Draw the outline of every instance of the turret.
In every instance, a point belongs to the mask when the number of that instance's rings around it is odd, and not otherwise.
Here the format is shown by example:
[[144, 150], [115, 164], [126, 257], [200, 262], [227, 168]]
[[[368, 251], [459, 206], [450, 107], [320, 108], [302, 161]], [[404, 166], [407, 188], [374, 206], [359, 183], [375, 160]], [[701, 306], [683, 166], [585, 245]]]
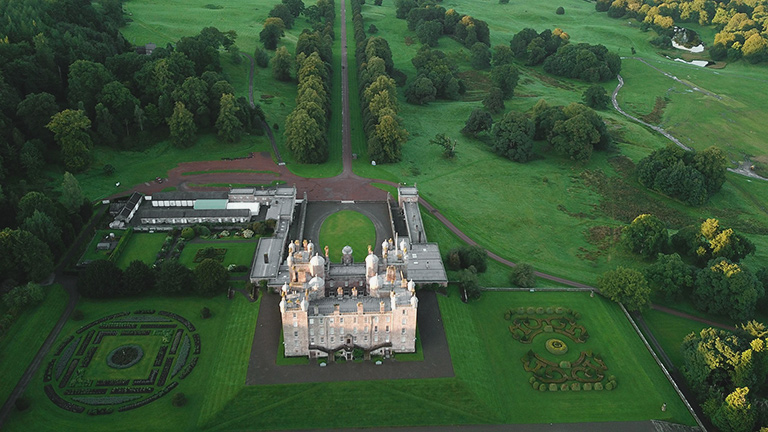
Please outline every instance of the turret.
[[415, 309], [417, 309], [419, 300], [418, 300], [417, 296], [413, 295], [410, 300], [411, 306]]
[[390, 296], [391, 310], [393, 311], [395, 310], [397, 306], [396, 295], [394, 291], [392, 291], [390, 292]]
[[377, 274], [378, 270], [378, 266], [379, 260], [375, 254], [371, 253], [365, 258], [366, 270], [366, 276], [370, 278], [371, 277]]
[[315, 254], [310, 260], [310, 274], [315, 277], [325, 277], [325, 260], [321, 255]]

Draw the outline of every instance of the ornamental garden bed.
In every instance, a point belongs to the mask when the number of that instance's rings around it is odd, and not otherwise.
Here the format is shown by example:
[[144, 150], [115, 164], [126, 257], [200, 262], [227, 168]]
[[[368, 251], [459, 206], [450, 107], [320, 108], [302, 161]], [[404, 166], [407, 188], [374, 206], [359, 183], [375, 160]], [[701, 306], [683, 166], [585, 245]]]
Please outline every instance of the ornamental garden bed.
[[519, 343], [531, 346], [521, 359], [522, 365], [525, 371], [531, 374], [528, 381], [532, 389], [539, 391], [589, 391], [614, 390], [617, 385], [616, 377], [608, 374], [608, 367], [599, 354], [594, 354], [592, 350], [583, 348], [590, 336], [586, 328], [578, 321], [582, 318], [579, 312], [560, 306], [548, 307], [518, 307], [504, 312], [504, 319], [511, 322], [508, 327], [513, 339]]
[[[54, 352], [54, 357], [48, 364], [43, 378], [45, 393], [55, 405], [70, 412], [102, 415], [139, 408], [158, 399], [180, 384], [179, 380], [186, 378], [193, 369], [201, 350], [199, 336], [194, 325], [184, 317], [168, 311], [140, 310], [132, 312], [122, 312], [103, 317], [86, 324], [64, 340]], [[146, 330], [137, 332], [135, 323], [140, 323]]]

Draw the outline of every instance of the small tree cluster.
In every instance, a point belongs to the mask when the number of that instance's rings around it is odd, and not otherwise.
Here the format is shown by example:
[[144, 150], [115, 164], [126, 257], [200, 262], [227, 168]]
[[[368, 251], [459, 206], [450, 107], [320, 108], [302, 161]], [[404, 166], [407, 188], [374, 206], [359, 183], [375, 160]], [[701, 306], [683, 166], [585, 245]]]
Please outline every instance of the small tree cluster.
[[435, 99], [458, 100], [462, 86], [456, 74], [457, 70], [455, 64], [449, 61], [446, 55], [443, 51], [431, 49], [428, 45], [424, 45], [411, 60], [416, 69], [417, 75], [406, 88], [405, 93], [406, 99], [409, 103], [422, 105]]
[[756, 249], [754, 243], [744, 236], [736, 232], [732, 229], [721, 226], [719, 220], [710, 217], [699, 225], [685, 226], [672, 236], [672, 246], [683, 255], [692, 258], [697, 264], [702, 265], [712, 259], [723, 257], [733, 262], [737, 262], [749, 255], [753, 254]]
[[693, 151], [686, 151], [671, 144], [666, 147], [655, 151], [640, 161], [637, 166], [638, 181], [646, 187], [660, 192], [671, 197], [679, 199], [687, 204], [696, 206], [706, 203], [710, 197], [719, 191], [724, 183], [728, 162], [723, 151], [713, 146], [699, 152]]
[[510, 48], [514, 56], [529, 66], [539, 65], [548, 57], [553, 55], [562, 46], [567, 44], [569, 40], [569, 35], [558, 28], [553, 31], [549, 30], [545, 30], [540, 33], [531, 28], [525, 28], [515, 34], [510, 42]]
[[493, 119], [490, 113], [477, 107], [471, 113], [461, 131], [464, 135], [475, 137], [484, 132], [489, 132], [493, 124]]
[[626, 308], [631, 311], [642, 309], [650, 304], [650, 298], [651, 290], [644, 276], [640, 271], [634, 269], [618, 267], [614, 270], [606, 272], [598, 279], [598, 288], [603, 295], [616, 302], [623, 303]]
[[458, 248], [454, 248], [449, 251], [446, 260], [448, 268], [455, 271], [473, 267], [477, 273], [484, 273], [487, 268], [487, 252], [481, 246], [463, 246]]
[[532, 265], [524, 263], [518, 263], [512, 270], [510, 274], [510, 282], [514, 285], [524, 288], [530, 288], [535, 286], [536, 282], [536, 277], [534, 268]]
[[641, 255], [646, 259], [654, 257], [666, 250], [669, 242], [669, 238], [666, 226], [660, 219], [653, 215], [647, 214], [642, 214], [635, 218], [631, 224], [623, 229], [623, 239], [624, 243], [631, 251]]
[[450, 159], [454, 158], [456, 154], [456, 150], [457, 140], [453, 139], [442, 133], [438, 134], [436, 136], [428, 142], [431, 144], [440, 146], [443, 150], [443, 157]]
[[621, 59], [618, 54], [611, 52], [602, 44], [594, 45], [582, 43], [578, 44], [566, 44], [561, 47], [552, 55], [546, 58], [543, 65], [545, 71], [555, 75], [578, 79], [589, 82], [602, 82], [614, 79], [621, 69]]
[[581, 104], [573, 103], [567, 106], [549, 106], [544, 100], [540, 100], [533, 108], [534, 134], [534, 139], [546, 139], [556, 151], [574, 160], [581, 161], [590, 160], [593, 150], [606, 150], [611, 146], [612, 139], [602, 118], [591, 109]]
[[494, 153], [507, 158], [513, 161], [524, 163], [531, 159], [533, 155], [533, 147], [534, 125], [532, 121], [525, 114], [513, 111], [510, 111], [498, 122], [493, 127], [492, 134], [493, 138], [492, 147]]

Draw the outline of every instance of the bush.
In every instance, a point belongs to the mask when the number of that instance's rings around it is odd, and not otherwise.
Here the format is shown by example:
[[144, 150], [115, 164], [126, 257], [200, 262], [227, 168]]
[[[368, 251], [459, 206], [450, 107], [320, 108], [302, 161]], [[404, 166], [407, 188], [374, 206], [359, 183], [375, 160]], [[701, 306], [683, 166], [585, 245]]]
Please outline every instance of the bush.
[[586, 383], [584, 384], [583, 385], [583, 390], [586, 391], [591, 391], [592, 389], [592, 383]]
[[573, 391], [577, 391], [581, 390], [581, 388], [580, 383], [576, 382], [571, 384], [571, 390]]
[[203, 307], [201, 310], [201, 316], [203, 319], [207, 319], [211, 317], [211, 312], [209, 308], [207, 307]]
[[614, 387], [612, 383], [610, 382], [609, 382], [605, 385], [605, 389], [609, 391], [612, 390], [613, 390]]
[[594, 384], [594, 390], [598, 391], [603, 390], [604, 387], [602, 383], [599, 382]]
[[84, 317], [84, 313], [81, 311], [83, 310], [76, 309], [72, 314], [71, 319], [75, 321], [81, 321]]
[[554, 392], [558, 390], [558, 388], [557, 384], [553, 383], [552, 383], [547, 387], [549, 387], [548, 390], [552, 392]]
[[532, 384], [536, 382], [536, 378], [533, 376], [532, 375], [529, 379], [529, 383], [531, 383]]
[[539, 387], [538, 390], [541, 392], [545, 392], [547, 389], [547, 385], [542, 383]]
[[528, 288], [535, 286], [536, 280], [535, 272], [534, 268], [529, 264], [523, 263], [519, 263], [511, 270], [510, 277], [510, 282], [515, 285], [519, 287]]
[[567, 368], [571, 368], [571, 365], [570, 361], [569, 361], [564, 360], [559, 363], [560, 368], [566, 369]]
[[564, 383], [560, 385], [560, 391], [568, 391], [569, 389], [569, 387], [567, 383]]
[[191, 227], [186, 227], [182, 230], [181, 235], [181, 237], [187, 240], [192, 240], [195, 236], [195, 230]]
[[184, 393], [177, 393], [172, 397], [172, 402], [173, 406], [180, 407], [184, 406], [187, 402], [187, 399]]
[[30, 402], [27, 398], [23, 397], [20, 397], [15, 400], [15, 406], [17, 410], [21, 412], [27, 410], [30, 406]]
[[556, 14], [560, 15], [564, 15], [565, 11], [563, 7], [561, 6], [556, 9]]
[[544, 314], [545, 310], [543, 307], [540, 307], [536, 308], [536, 314]]
[[378, 32], [378, 28], [373, 24], [372, 23], [369, 27], [368, 32], [370, 34], [374, 34]]

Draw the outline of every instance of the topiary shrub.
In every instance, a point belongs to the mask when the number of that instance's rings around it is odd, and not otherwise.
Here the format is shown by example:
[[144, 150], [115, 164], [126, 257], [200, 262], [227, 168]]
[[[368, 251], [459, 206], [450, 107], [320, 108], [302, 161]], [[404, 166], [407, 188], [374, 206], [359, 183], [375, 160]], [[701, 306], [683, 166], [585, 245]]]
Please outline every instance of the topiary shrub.
[[526, 313], [530, 315], [534, 314], [536, 310], [534, 307], [529, 307], [526, 309]]
[[571, 384], [571, 390], [574, 391], [580, 391], [581, 389], [580, 383], [576, 382]]
[[16, 409], [20, 412], [27, 410], [30, 406], [30, 402], [27, 398], [23, 397], [20, 397], [15, 400], [15, 405]]
[[608, 384], [612, 385], [611, 386], [611, 389], [615, 389], [617, 386], [617, 382], [615, 380], [611, 380], [606, 386], [606, 389], [608, 389]]
[[172, 397], [172, 402], [173, 406], [180, 407], [184, 406], [187, 402], [187, 399], [184, 393], [177, 393]]
[[612, 383], [610, 382], [609, 382], [605, 385], [605, 389], [609, 391], [613, 390], [614, 387]]
[[550, 325], [545, 325], [543, 329], [544, 332], [547, 333], [552, 333], [553, 331], [553, 327]]
[[193, 228], [191, 227], [185, 227], [181, 232], [181, 237], [187, 240], [192, 240], [195, 236], [195, 232]]
[[211, 312], [209, 308], [207, 307], [203, 307], [201, 310], [201, 316], [203, 319], [207, 319], [211, 317]]
[[559, 15], [564, 15], [565, 11], [563, 7], [561, 6], [556, 9], [556, 14]]
[[525, 308], [523, 307], [518, 307], [516, 311], [517, 314], [524, 314], [525, 312]]
[[529, 383], [531, 383], [532, 384], [536, 382], [536, 378], [533, 376], [532, 375], [529, 379]]
[[592, 389], [592, 383], [584, 383], [583, 386], [583, 390], [586, 391], [591, 391]]
[[560, 368], [566, 369], [567, 368], [571, 368], [571, 362], [569, 361], [564, 360], [559, 363]]
[[547, 307], [546, 309], [546, 313], [551, 315], [552, 314], [554, 313], [554, 309], [551, 307]]
[[539, 307], [536, 309], [536, 313], [539, 314], [544, 314], [545, 310], [543, 307]]
[[531, 385], [534, 390], [538, 390], [539, 386], [539, 384], [538, 382], [534, 380], [531, 384]]
[[509, 320], [511, 319], [511, 315], [509, 311], [507, 311], [506, 313], [505, 311], [504, 318], [505, 320]]
[[547, 391], [547, 385], [542, 383], [539, 387], [538, 389], [540, 392], [544, 392]]
[[557, 384], [553, 383], [551, 383], [550, 385], [549, 383], [548, 389], [550, 392], [554, 392], [558, 390], [558, 388]]
[[71, 319], [75, 321], [81, 321], [84, 317], [84, 313], [81, 311], [83, 310], [76, 309], [72, 314]]
[[560, 391], [568, 391], [569, 389], [569, 385], [566, 383], [564, 383], [560, 385]]
[[599, 391], [603, 390], [604, 387], [602, 383], [599, 382], [594, 384], [594, 390]]
[[564, 313], [564, 308], [560, 307], [558, 307], [555, 309], [555, 313], [559, 315]]

